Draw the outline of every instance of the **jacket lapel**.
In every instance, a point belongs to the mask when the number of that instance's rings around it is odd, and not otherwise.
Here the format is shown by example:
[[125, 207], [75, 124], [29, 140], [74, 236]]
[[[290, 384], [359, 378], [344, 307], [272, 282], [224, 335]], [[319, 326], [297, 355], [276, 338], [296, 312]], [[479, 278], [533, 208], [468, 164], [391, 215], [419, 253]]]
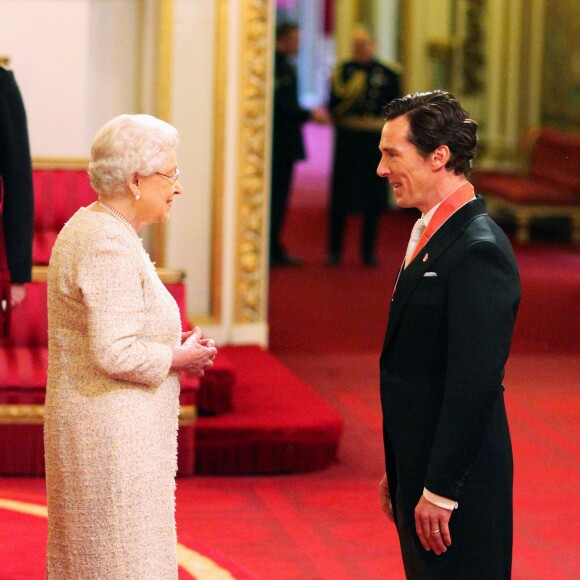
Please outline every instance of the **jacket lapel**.
[[388, 346], [399, 323], [406, 306], [416, 287], [424, 275], [459, 236], [472, 220], [479, 216], [486, 214], [485, 204], [482, 198], [478, 197], [458, 210], [437, 230], [406, 269], [402, 270], [398, 279], [391, 303], [384, 349]]

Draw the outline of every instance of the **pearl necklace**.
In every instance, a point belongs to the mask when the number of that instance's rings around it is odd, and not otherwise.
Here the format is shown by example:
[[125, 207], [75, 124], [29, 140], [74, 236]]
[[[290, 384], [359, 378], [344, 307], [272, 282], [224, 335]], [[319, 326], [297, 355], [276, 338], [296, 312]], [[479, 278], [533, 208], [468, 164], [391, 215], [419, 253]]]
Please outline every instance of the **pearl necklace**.
[[137, 240], [141, 243], [141, 239], [132, 225], [119, 211], [99, 200], [96, 203], [111, 215], [123, 223], [128, 227], [132, 234], [135, 238]]

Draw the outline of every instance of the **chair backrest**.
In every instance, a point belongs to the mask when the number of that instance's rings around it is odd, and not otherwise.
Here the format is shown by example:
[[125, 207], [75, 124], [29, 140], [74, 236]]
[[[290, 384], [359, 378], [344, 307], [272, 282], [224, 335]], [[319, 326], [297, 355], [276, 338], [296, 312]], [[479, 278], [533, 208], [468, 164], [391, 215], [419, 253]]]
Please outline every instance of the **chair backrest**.
[[533, 149], [529, 173], [530, 177], [537, 179], [548, 180], [565, 188], [574, 191], [580, 196], [580, 137], [549, 128], [543, 128], [539, 135]]
[[33, 254], [33, 264], [48, 265], [51, 251], [57, 236], [64, 225], [80, 207], [88, 205], [96, 200], [97, 195], [90, 185], [86, 169], [34, 169], [33, 174], [35, 198], [35, 216]]
[[66, 169], [34, 169], [33, 174], [35, 198], [35, 230], [60, 230], [66, 222], [81, 206], [85, 206], [96, 200], [97, 195], [91, 186], [86, 170], [76, 169], [72, 170]]

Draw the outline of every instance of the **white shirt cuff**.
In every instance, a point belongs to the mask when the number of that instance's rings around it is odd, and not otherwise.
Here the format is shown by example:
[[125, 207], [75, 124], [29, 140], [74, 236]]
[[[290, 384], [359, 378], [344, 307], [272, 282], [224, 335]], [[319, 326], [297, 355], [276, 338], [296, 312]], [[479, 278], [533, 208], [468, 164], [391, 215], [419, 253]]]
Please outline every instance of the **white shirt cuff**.
[[439, 495], [435, 494], [424, 488], [423, 492], [423, 496], [430, 502], [442, 508], [450, 510], [457, 509], [458, 507], [458, 503], [452, 500]]

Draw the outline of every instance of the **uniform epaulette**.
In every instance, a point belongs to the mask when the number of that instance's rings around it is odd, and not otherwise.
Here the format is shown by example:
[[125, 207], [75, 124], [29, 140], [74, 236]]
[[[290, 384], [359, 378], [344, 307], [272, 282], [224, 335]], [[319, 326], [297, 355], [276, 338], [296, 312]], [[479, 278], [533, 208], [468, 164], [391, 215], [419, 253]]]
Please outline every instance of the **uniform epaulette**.
[[404, 69], [403, 65], [395, 61], [381, 60], [380, 62], [387, 68], [391, 70], [393, 72], [399, 75], [403, 73]]

